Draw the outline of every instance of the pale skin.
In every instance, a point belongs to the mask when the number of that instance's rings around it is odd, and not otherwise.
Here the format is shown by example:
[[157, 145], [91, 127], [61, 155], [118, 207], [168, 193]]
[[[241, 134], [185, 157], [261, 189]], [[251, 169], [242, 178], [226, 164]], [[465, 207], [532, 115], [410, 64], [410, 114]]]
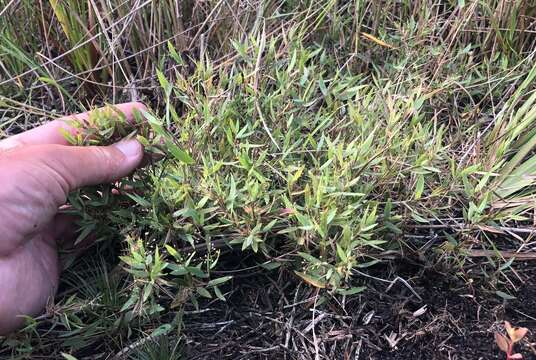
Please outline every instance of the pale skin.
[[[112, 182], [129, 174], [139, 166], [143, 156], [143, 147], [137, 140], [123, 141], [110, 146], [91, 146], [85, 147], [71, 146], [59, 129], [76, 132], [69, 124], [69, 120], [76, 119], [83, 122], [89, 115], [85, 113], [59, 119], [25, 132], [0, 141], [0, 335], [5, 335], [21, 327], [25, 321], [21, 315], [34, 316], [40, 314], [55, 294], [58, 286], [60, 271], [58, 256], [58, 246], [67, 239], [65, 235], [72, 225], [72, 220], [57, 212], [64, 206], [69, 193], [80, 187]], [[117, 104], [117, 109], [124, 113], [128, 120], [133, 120], [134, 112], [146, 109], [141, 103]]]

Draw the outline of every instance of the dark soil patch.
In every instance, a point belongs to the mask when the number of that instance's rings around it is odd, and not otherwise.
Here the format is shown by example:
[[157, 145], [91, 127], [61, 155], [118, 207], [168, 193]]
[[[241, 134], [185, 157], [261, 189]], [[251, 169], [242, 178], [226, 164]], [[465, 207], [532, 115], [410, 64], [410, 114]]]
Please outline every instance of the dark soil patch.
[[[490, 278], [477, 278], [470, 286], [450, 274], [441, 274], [423, 267], [400, 262], [388, 269], [378, 269], [368, 273], [377, 278], [361, 277], [361, 284], [365, 283], [368, 288], [364, 293], [346, 298], [344, 303], [305, 285], [284, 269], [272, 271], [268, 276], [264, 270], [256, 273], [237, 271], [232, 288], [236, 290], [228, 295], [228, 301], [205, 304], [200, 312], [192, 311], [185, 314], [185, 331], [188, 359], [398, 359], [458, 359], [506, 359], [494, 344], [494, 332], [503, 330], [503, 320], [510, 320], [514, 326], [529, 327], [529, 335], [515, 348], [527, 359], [536, 359], [536, 353], [531, 342], [535, 340], [536, 318], [536, 264], [524, 263], [514, 264], [515, 272], [505, 273], [517, 288], [516, 299], [506, 301], [498, 296], [489, 286]], [[385, 279], [393, 280], [397, 276], [401, 277], [391, 286]], [[324, 295], [328, 301], [322, 302], [319, 295]]]

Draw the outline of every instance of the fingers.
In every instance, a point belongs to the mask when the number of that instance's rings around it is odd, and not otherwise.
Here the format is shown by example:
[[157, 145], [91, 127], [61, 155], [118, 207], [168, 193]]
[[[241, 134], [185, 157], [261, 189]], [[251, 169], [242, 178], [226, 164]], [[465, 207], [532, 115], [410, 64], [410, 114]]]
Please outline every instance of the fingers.
[[80, 187], [112, 182], [117, 180], [127, 175], [136, 169], [141, 162], [143, 155], [143, 146], [136, 140], [125, 140], [110, 146], [102, 147], [93, 146], [91, 147], [77, 147], [46, 145], [41, 157], [44, 164], [56, 173], [59, 181], [63, 181], [66, 185], [66, 191], [69, 192]]
[[[70, 121], [75, 120], [83, 122], [89, 118], [90, 112], [63, 117], [17, 135], [8, 138], [4, 140], [0, 141], [0, 150], [8, 150], [16, 147], [32, 145], [43, 145], [48, 144], [65, 145], [69, 145], [69, 143], [62, 134], [62, 129], [72, 134], [76, 134], [77, 130], [69, 124]], [[142, 103], [136, 102], [132, 102], [115, 105], [115, 108], [125, 115], [127, 121], [132, 122], [136, 111], [145, 111], [146, 107]]]
[[[125, 140], [110, 146], [89, 146], [85, 147], [54, 145], [43, 145], [29, 146], [5, 155], [2, 159], [8, 164], [12, 163], [11, 170], [17, 169], [40, 181], [39, 187], [57, 195], [58, 202], [70, 192], [80, 187], [115, 181], [129, 174], [138, 167], [143, 157], [143, 146], [136, 140]], [[6, 172], [9, 179], [17, 174], [10, 175]], [[56, 206], [64, 205], [59, 202]]]
[[9, 254], [37, 232], [41, 231], [52, 221], [60, 206], [64, 205], [70, 192], [80, 187], [115, 181], [127, 175], [137, 168], [143, 157], [143, 146], [136, 140], [128, 140], [104, 147], [91, 146], [85, 147], [54, 145], [39, 145], [23, 147], [15, 151], [10, 151], [0, 156], [0, 219], [10, 226], [0, 236], [0, 258]]

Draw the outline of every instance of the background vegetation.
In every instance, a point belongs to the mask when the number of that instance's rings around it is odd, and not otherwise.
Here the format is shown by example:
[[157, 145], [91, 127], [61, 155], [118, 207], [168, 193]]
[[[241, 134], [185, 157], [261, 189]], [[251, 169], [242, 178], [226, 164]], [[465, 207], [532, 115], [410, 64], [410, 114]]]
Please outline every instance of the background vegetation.
[[[530, 258], [534, 231], [536, 116], [536, 3], [521, 0], [457, 1], [440, 0], [358, 1], [315, 0], [253, 1], [232, 0], [204, 1], [49, 1], [3, 0], [0, 12], [0, 133], [5, 137], [60, 115], [125, 101], [140, 100], [150, 107], [145, 124], [133, 130], [111, 113], [98, 113], [90, 127], [102, 144], [135, 131], [155, 160], [122, 183], [78, 191], [69, 200], [80, 217], [80, 239], [97, 232], [98, 243], [81, 259], [67, 253], [62, 285], [54, 304], [19, 333], [0, 341], [0, 355], [21, 358], [181, 358], [203, 344], [189, 341], [186, 317], [232, 297], [244, 277], [261, 272], [278, 284], [290, 283], [304, 290], [296, 300], [314, 297], [314, 308], [340, 306], [367, 293], [367, 278], [378, 277], [389, 283], [400, 274], [386, 271], [394, 261], [417, 261], [422, 269], [432, 269], [471, 288], [505, 301], [514, 299], [519, 274], [512, 268], [513, 260]], [[316, 342], [289, 345], [290, 330], [268, 336], [290, 359], [307, 349], [313, 358], [329, 357], [327, 350]], [[399, 277], [414, 292], [411, 283]]]

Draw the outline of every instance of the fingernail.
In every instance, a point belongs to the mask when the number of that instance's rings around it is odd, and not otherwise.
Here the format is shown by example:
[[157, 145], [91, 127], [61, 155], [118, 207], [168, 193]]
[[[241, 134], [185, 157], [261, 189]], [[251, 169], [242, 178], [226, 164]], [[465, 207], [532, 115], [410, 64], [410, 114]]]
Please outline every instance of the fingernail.
[[140, 149], [141, 149], [140, 143], [136, 140], [124, 140], [126, 141], [121, 141], [113, 145], [117, 148], [117, 149], [123, 153], [127, 158], [133, 157], [137, 157], [140, 153]]

